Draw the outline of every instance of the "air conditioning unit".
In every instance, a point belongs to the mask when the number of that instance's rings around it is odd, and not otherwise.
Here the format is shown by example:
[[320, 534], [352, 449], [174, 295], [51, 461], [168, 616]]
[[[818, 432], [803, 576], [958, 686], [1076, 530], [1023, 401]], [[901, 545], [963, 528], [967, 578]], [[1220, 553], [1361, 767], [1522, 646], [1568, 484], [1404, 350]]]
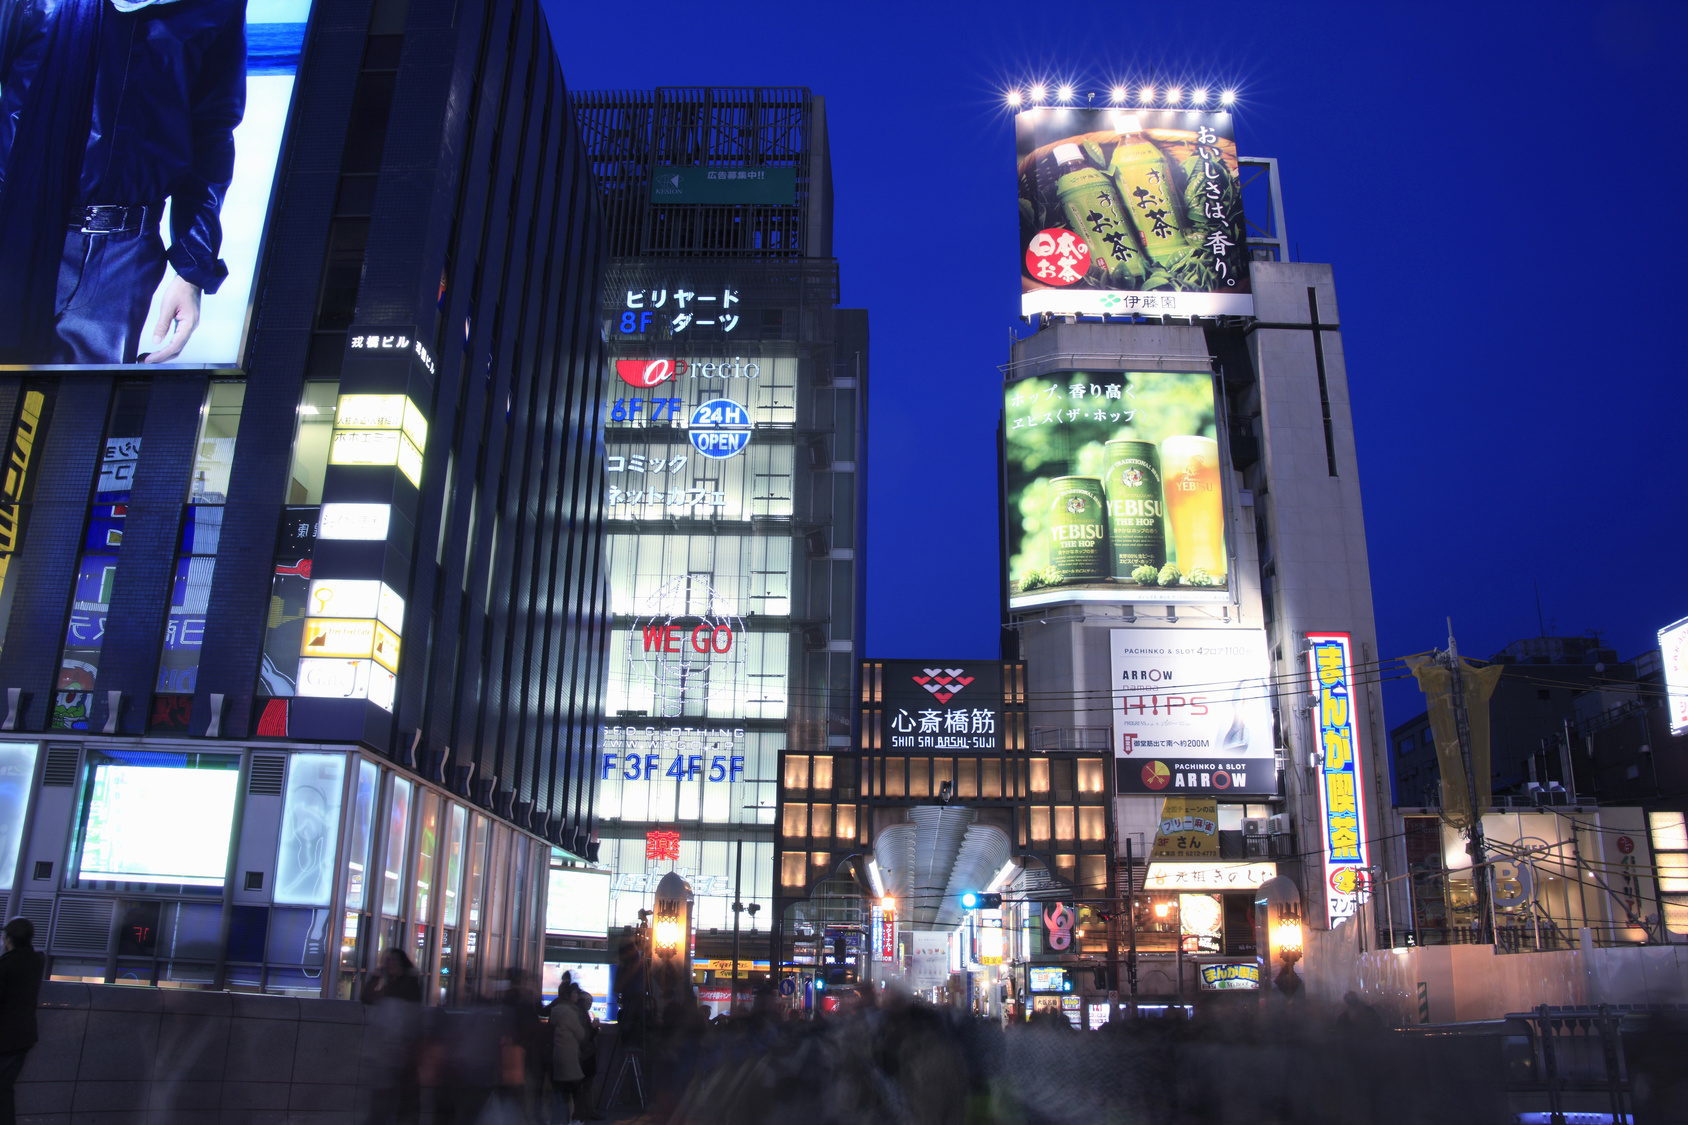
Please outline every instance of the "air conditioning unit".
[[1291, 831], [1290, 816], [1286, 813], [1274, 814], [1268, 818], [1268, 833], [1272, 835], [1288, 835]]
[[1263, 835], [1247, 835], [1244, 840], [1247, 858], [1268, 858], [1271, 854], [1271, 838]]
[[1244, 818], [1243, 823], [1243, 832], [1246, 837], [1257, 837], [1266, 835], [1266, 826], [1267, 822], [1265, 818]]

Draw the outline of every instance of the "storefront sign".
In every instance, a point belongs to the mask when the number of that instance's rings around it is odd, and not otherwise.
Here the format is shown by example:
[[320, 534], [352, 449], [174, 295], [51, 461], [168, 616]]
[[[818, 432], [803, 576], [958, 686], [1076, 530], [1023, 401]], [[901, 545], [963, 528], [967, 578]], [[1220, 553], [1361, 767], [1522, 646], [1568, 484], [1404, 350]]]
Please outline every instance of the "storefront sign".
[[725, 459], [741, 453], [750, 442], [751, 414], [747, 408], [730, 399], [713, 399], [701, 404], [693, 410], [688, 421], [689, 438], [693, 447], [707, 458]]
[[781, 205], [791, 206], [796, 204], [797, 170], [794, 166], [770, 166], [718, 167], [703, 165], [666, 165], [655, 168], [651, 181], [651, 203], [656, 204]]
[[1001, 736], [1003, 699], [1001, 663], [994, 661], [904, 660], [884, 662], [882, 677], [884, 736], [890, 749], [939, 751], [954, 750], [997, 752], [1002, 748]]
[[732, 333], [739, 325], [740, 313], [732, 311], [740, 302], [739, 290], [729, 287], [718, 290], [700, 292], [687, 289], [683, 283], [626, 290], [617, 324], [618, 332], [623, 335], [643, 335], [655, 331], [668, 336], [678, 335], [694, 328], [716, 328], [723, 333]]
[[1364, 833], [1363, 788], [1358, 762], [1360, 744], [1353, 714], [1351, 640], [1347, 633], [1308, 633], [1309, 663], [1315, 699], [1315, 725], [1319, 762], [1318, 771], [1328, 922], [1331, 926], [1356, 912], [1364, 890], [1364, 875], [1369, 863]]
[[1155, 861], [1150, 863], [1144, 882], [1145, 890], [1252, 890], [1278, 873], [1274, 862], [1242, 862], [1190, 863]]
[[678, 861], [679, 855], [680, 833], [676, 830], [658, 830], [647, 831], [646, 840], [645, 857], [647, 861]]
[[318, 539], [333, 540], [383, 540], [387, 538], [392, 505], [360, 503], [325, 503], [321, 507], [316, 534]]
[[1247, 962], [1216, 964], [1206, 964], [1199, 966], [1200, 989], [1204, 991], [1260, 990], [1260, 968], [1257, 962]]
[[1169, 797], [1165, 801], [1152, 852], [1152, 859], [1218, 858], [1217, 800], [1208, 798]]
[[1044, 906], [1042, 912], [1046, 943], [1050, 949], [1059, 952], [1067, 950], [1071, 944], [1077, 916], [1075, 911], [1064, 902], [1056, 902]]

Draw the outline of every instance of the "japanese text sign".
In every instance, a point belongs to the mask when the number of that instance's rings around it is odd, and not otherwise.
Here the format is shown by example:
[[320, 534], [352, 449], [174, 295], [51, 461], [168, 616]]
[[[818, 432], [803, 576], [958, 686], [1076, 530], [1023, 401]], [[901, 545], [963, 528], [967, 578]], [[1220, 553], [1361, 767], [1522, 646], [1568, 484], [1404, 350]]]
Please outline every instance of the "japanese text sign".
[[1152, 851], [1151, 859], [1218, 859], [1217, 799], [1206, 798], [1168, 797], [1165, 802]]
[[1003, 694], [1001, 664], [993, 661], [905, 660], [885, 662], [883, 672], [884, 735], [888, 749], [923, 751], [960, 750], [994, 752], [1002, 749]]
[[1364, 828], [1362, 775], [1358, 763], [1360, 746], [1353, 708], [1353, 678], [1350, 635], [1345, 633], [1308, 633], [1311, 686], [1315, 700], [1313, 721], [1319, 758], [1318, 775], [1328, 918], [1331, 925], [1354, 914], [1361, 900], [1368, 862]]

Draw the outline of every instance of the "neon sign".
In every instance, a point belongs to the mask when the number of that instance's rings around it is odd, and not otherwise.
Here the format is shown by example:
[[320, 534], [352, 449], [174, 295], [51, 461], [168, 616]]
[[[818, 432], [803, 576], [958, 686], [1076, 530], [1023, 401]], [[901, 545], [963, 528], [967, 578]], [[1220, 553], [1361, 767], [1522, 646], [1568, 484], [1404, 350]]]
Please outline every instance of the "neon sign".
[[1348, 633], [1309, 633], [1309, 664], [1313, 691], [1316, 698], [1315, 727], [1319, 761], [1318, 774], [1328, 919], [1332, 925], [1356, 912], [1364, 890], [1368, 858], [1364, 835], [1363, 792], [1358, 764], [1359, 744], [1357, 730], [1353, 721], [1351, 639]]

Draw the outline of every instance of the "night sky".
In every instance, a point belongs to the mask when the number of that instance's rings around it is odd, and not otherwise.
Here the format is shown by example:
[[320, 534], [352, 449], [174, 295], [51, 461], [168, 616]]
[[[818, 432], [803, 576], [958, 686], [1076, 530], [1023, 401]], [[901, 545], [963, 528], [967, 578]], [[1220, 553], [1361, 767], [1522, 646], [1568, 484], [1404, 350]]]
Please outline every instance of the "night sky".
[[[546, 0], [565, 75], [574, 89], [704, 85], [805, 85], [827, 98], [844, 305], [869, 308], [872, 333], [867, 656], [994, 656], [999, 638], [994, 430], [1018, 291], [1012, 126], [1001, 93], [1039, 78], [1105, 94], [1118, 81], [1236, 86], [1239, 151], [1280, 158], [1287, 229], [1301, 260], [1334, 264], [1359, 451], [1380, 651], [1394, 657], [1443, 644], [1450, 614], [1465, 654], [1483, 656], [1539, 631], [1536, 588], [1549, 633], [1600, 632], [1625, 660], [1656, 644], [1655, 629], [1688, 614], [1688, 469], [1682, 328], [1688, 294], [1681, 44], [1688, 39], [1688, 4], [1611, 3], [1065, 5], [716, 3], [593, 5]], [[1422, 709], [1417, 691], [1397, 682], [1385, 690], [1390, 726]]]

